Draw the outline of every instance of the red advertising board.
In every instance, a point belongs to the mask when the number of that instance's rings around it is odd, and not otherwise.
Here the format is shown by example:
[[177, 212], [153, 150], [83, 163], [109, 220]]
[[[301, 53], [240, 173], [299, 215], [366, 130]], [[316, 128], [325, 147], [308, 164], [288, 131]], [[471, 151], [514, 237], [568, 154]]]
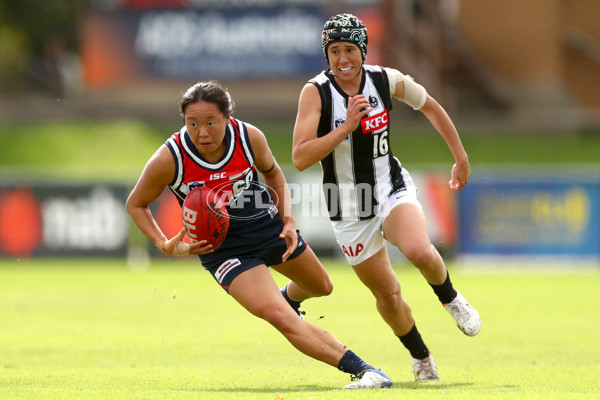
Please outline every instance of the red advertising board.
[[0, 257], [20, 258], [37, 257], [125, 257], [127, 250], [130, 220], [125, 209], [125, 202], [128, 192], [127, 184], [77, 184], [21, 183], [0, 185]]

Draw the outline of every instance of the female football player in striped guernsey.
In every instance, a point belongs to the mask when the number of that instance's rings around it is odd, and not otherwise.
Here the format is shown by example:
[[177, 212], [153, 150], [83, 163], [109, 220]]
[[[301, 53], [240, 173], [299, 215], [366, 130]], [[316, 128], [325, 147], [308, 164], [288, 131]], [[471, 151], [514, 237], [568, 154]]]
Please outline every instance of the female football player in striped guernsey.
[[467, 183], [470, 173], [469, 161], [453, 122], [435, 99], [409, 77], [394, 69], [365, 65], [368, 39], [366, 26], [352, 14], [339, 14], [326, 21], [322, 34], [322, 48], [330, 68], [306, 83], [300, 95], [293, 141], [293, 163], [300, 171], [320, 161], [322, 169], [325, 198], [336, 239], [359, 278], [373, 293], [379, 313], [411, 355], [416, 381], [440, 380], [434, 361], [417, 328], [410, 308], [401, 295], [401, 286], [392, 268], [385, 245], [387, 240], [399, 249], [414, 266], [418, 268], [448, 312], [452, 315], [461, 331], [470, 336], [477, 335], [481, 325], [479, 314], [453, 286], [443, 260], [430, 241], [422, 208], [417, 198], [416, 189], [409, 174], [392, 154], [389, 142], [391, 134], [389, 116], [393, 98], [398, 99], [424, 114], [444, 139], [455, 159], [449, 184], [452, 190], [459, 190]]
[[[307, 355], [353, 375], [357, 379], [344, 388], [353, 389], [392, 387], [392, 381], [385, 373], [372, 367], [344, 346], [331, 334], [299, 317], [298, 302], [307, 298], [328, 295], [333, 289], [327, 273], [313, 252], [296, 230], [285, 178], [273, 156], [263, 133], [257, 128], [232, 117], [233, 102], [228, 92], [216, 81], [196, 83], [183, 94], [180, 106], [185, 125], [168, 139], [149, 160], [127, 201], [127, 210], [138, 227], [163, 252], [171, 255], [198, 254], [203, 265], [234, 299], [251, 313], [273, 325], [297, 349]], [[167, 239], [148, 208], [168, 186], [181, 204], [192, 188], [198, 185], [228, 190], [235, 195], [227, 206], [230, 222], [228, 233], [222, 245], [215, 251], [203, 240], [193, 244], [184, 243], [185, 227], [174, 237]], [[292, 280], [282, 292], [268, 270], [267, 265]], [[258, 184], [257, 170], [262, 174], [267, 188]], [[280, 200], [274, 205], [271, 196]], [[256, 205], [266, 205], [260, 210]]]

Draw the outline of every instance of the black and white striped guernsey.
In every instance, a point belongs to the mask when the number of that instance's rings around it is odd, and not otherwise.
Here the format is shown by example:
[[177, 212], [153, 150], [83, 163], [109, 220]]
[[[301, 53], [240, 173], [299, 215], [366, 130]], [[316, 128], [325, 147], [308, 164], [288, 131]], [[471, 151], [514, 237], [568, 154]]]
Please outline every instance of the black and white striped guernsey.
[[[362, 119], [358, 128], [347, 136], [331, 153], [320, 161], [323, 172], [323, 190], [331, 221], [355, 221], [369, 219], [376, 215], [379, 206], [395, 191], [405, 188], [400, 161], [393, 156], [389, 143], [389, 113], [392, 107], [387, 73], [379, 66], [364, 65], [360, 90], [370, 102], [372, 111]], [[318, 137], [326, 135], [346, 120], [348, 95], [335, 83], [333, 75], [328, 69], [309, 81], [317, 87], [321, 98], [321, 117], [317, 133]]]

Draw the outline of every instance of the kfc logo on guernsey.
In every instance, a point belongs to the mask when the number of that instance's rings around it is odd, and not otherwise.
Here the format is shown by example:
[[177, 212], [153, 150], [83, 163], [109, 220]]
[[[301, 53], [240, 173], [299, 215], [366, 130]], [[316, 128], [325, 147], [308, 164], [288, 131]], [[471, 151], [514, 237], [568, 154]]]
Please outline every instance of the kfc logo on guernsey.
[[384, 111], [378, 114], [362, 119], [361, 122], [362, 130], [364, 134], [370, 133], [381, 130], [383, 128], [387, 127], [389, 121], [387, 108]]

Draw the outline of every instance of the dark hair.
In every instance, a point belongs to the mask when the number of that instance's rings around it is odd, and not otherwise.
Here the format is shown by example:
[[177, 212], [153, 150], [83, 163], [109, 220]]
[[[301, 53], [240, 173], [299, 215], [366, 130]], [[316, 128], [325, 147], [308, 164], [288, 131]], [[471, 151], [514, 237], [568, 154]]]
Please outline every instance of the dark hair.
[[198, 82], [189, 88], [182, 97], [179, 108], [182, 118], [185, 116], [185, 112], [188, 105], [194, 103], [201, 101], [210, 102], [216, 104], [219, 109], [223, 114], [226, 117], [232, 113], [234, 108], [234, 103], [228, 91], [217, 81], [212, 80], [208, 81]]

